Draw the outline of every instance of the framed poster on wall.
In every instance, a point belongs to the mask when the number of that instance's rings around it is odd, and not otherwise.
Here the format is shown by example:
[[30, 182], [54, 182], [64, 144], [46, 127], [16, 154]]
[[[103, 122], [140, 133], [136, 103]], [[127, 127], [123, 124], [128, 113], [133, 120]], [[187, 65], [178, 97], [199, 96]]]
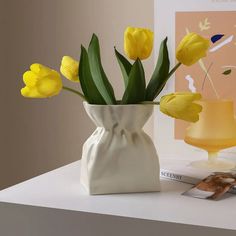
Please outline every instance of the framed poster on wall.
[[[207, 57], [190, 67], [185, 66], [181, 66], [174, 76], [170, 79], [165, 89], [162, 94], [178, 91], [188, 91], [190, 90], [200, 92], [206, 98], [215, 98], [218, 96], [225, 99], [233, 99], [236, 112], [236, 15], [236, 0], [155, 0], [155, 57], [157, 59], [158, 47], [163, 39], [168, 35], [168, 43], [171, 65], [173, 67], [175, 63], [175, 49], [179, 42], [187, 32], [195, 32], [211, 40], [214, 35], [217, 39], [211, 46]], [[206, 157], [206, 152], [186, 144], [183, 140], [186, 128], [189, 124], [182, 121], [178, 121], [168, 117], [160, 113], [159, 109], [155, 109], [154, 116], [154, 139], [160, 158], [188, 158], [193, 159]], [[236, 148], [233, 148], [222, 151], [220, 155], [231, 158], [233, 155], [236, 159]], [[210, 84], [210, 81], [214, 82], [214, 90]], [[228, 71], [226, 76], [223, 72]]]

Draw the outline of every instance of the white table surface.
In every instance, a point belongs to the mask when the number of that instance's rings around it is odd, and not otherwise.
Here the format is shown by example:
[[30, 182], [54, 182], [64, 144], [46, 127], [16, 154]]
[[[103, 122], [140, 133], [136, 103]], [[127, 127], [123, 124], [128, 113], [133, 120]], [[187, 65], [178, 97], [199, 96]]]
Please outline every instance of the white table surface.
[[79, 183], [80, 167], [80, 161], [78, 161], [29, 180], [16, 185], [7, 189], [0, 191], [0, 202], [5, 203], [12, 203], [22, 205], [68, 210], [79, 212], [85, 212], [116, 216], [126, 217], [164, 222], [211, 227], [216, 228], [236, 230], [236, 195], [227, 194], [226, 198], [219, 201], [205, 200], [193, 198], [181, 195], [181, 193], [190, 188], [192, 185], [166, 180], [161, 180], [162, 192], [152, 193], [122, 194], [89, 196]]

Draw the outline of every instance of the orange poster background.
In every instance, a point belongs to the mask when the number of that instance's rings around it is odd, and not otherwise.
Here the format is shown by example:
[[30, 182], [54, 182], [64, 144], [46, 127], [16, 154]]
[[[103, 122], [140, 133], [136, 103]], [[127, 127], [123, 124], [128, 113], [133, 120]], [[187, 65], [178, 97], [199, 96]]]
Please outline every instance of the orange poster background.
[[[176, 46], [184, 36], [188, 30], [191, 32], [196, 32], [209, 39], [216, 34], [224, 34], [224, 37], [215, 43], [211, 43], [211, 48], [212, 48], [221, 43], [232, 35], [234, 36], [232, 41], [214, 52], [209, 52], [207, 58], [203, 58], [203, 62], [207, 70], [212, 63], [211, 68], [209, 72], [220, 98], [228, 99], [232, 99], [236, 102], [236, 42], [236, 12], [230, 11], [229, 12], [224, 11], [220, 12], [176, 12], [176, 30], [175, 34], [176, 38]], [[194, 80], [194, 85], [199, 93], [200, 91], [204, 98], [217, 98], [211, 87], [208, 79], [205, 80], [204, 88], [202, 89], [205, 73], [197, 62], [196, 64], [190, 67], [182, 66], [176, 71], [175, 86], [176, 91], [189, 91], [188, 82], [185, 78], [189, 74]], [[182, 121], [176, 120], [175, 123], [175, 139], [183, 139], [185, 130], [188, 124]], [[233, 65], [231, 74], [226, 76], [221, 73], [229, 68], [223, 68], [223, 66]]]

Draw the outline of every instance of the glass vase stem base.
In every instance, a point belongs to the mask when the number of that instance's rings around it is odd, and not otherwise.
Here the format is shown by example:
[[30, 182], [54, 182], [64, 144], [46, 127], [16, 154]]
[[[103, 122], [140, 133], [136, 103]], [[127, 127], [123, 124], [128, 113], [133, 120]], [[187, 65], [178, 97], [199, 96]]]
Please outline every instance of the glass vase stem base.
[[209, 171], [217, 172], [224, 171], [229, 171], [235, 168], [236, 164], [234, 162], [226, 160], [221, 160], [215, 159], [217, 160], [211, 160], [203, 161], [205, 160], [199, 161], [195, 161], [191, 163], [191, 166], [195, 168], [201, 169]]

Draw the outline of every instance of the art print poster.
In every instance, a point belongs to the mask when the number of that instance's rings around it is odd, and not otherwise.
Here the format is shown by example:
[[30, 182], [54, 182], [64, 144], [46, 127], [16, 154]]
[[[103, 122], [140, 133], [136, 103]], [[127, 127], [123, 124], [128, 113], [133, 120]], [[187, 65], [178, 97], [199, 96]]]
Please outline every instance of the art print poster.
[[[190, 67], [183, 66], [176, 71], [175, 86], [175, 91], [185, 91], [200, 92], [205, 99], [215, 99], [217, 98], [234, 100], [236, 110], [236, 31], [236, 11], [205, 11], [201, 12], [176, 12], [175, 19], [176, 29], [175, 36], [176, 44], [189, 32], [195, 32], [212, 41], [207, 57], [203, 58], [197, 63]], [[188, 124], [179, 120], [175, 120], [175, 139], [183, 139], [185, 130]]]
[[[177, 91], [192, 91], [201, 92], [205, 98], [216, 98], [217, 93], [220, 98], [229, 99], [233, 99], [236, 104], [236, 69], [236, 0], [155, 0], [155, 19], [154, 23], [155, 39], [155, 58], [157, 59], [160, 43], [167, 35], [168, 39], [168, 45], [171, 67], [176, 64], [175, 50], [181, 39], [189, 32], [195, 32], [211, 40], [211, 44], [210, 51], [207, 56], [191, 67], [181, 66], [168, 82], [161, 95]], [[207, 158], [205, 151], [196, 148], [185, 143], [183, 139], [186, 127], [190, 125], [182, 121], [177, 121], [162, 114], [156, 106], [154, 113], [154, 140], [160, 159], [170, 158], [179, 159], [191, 159], [196, 160], [202, 158]], [[222, 156], [235, 156], [235, 148], [223, 150], [220, 154]], [[209, 81], [213, 81], [216, 92], [212, 89]], [[209, 79], [206, 75], [209, 69]]]

